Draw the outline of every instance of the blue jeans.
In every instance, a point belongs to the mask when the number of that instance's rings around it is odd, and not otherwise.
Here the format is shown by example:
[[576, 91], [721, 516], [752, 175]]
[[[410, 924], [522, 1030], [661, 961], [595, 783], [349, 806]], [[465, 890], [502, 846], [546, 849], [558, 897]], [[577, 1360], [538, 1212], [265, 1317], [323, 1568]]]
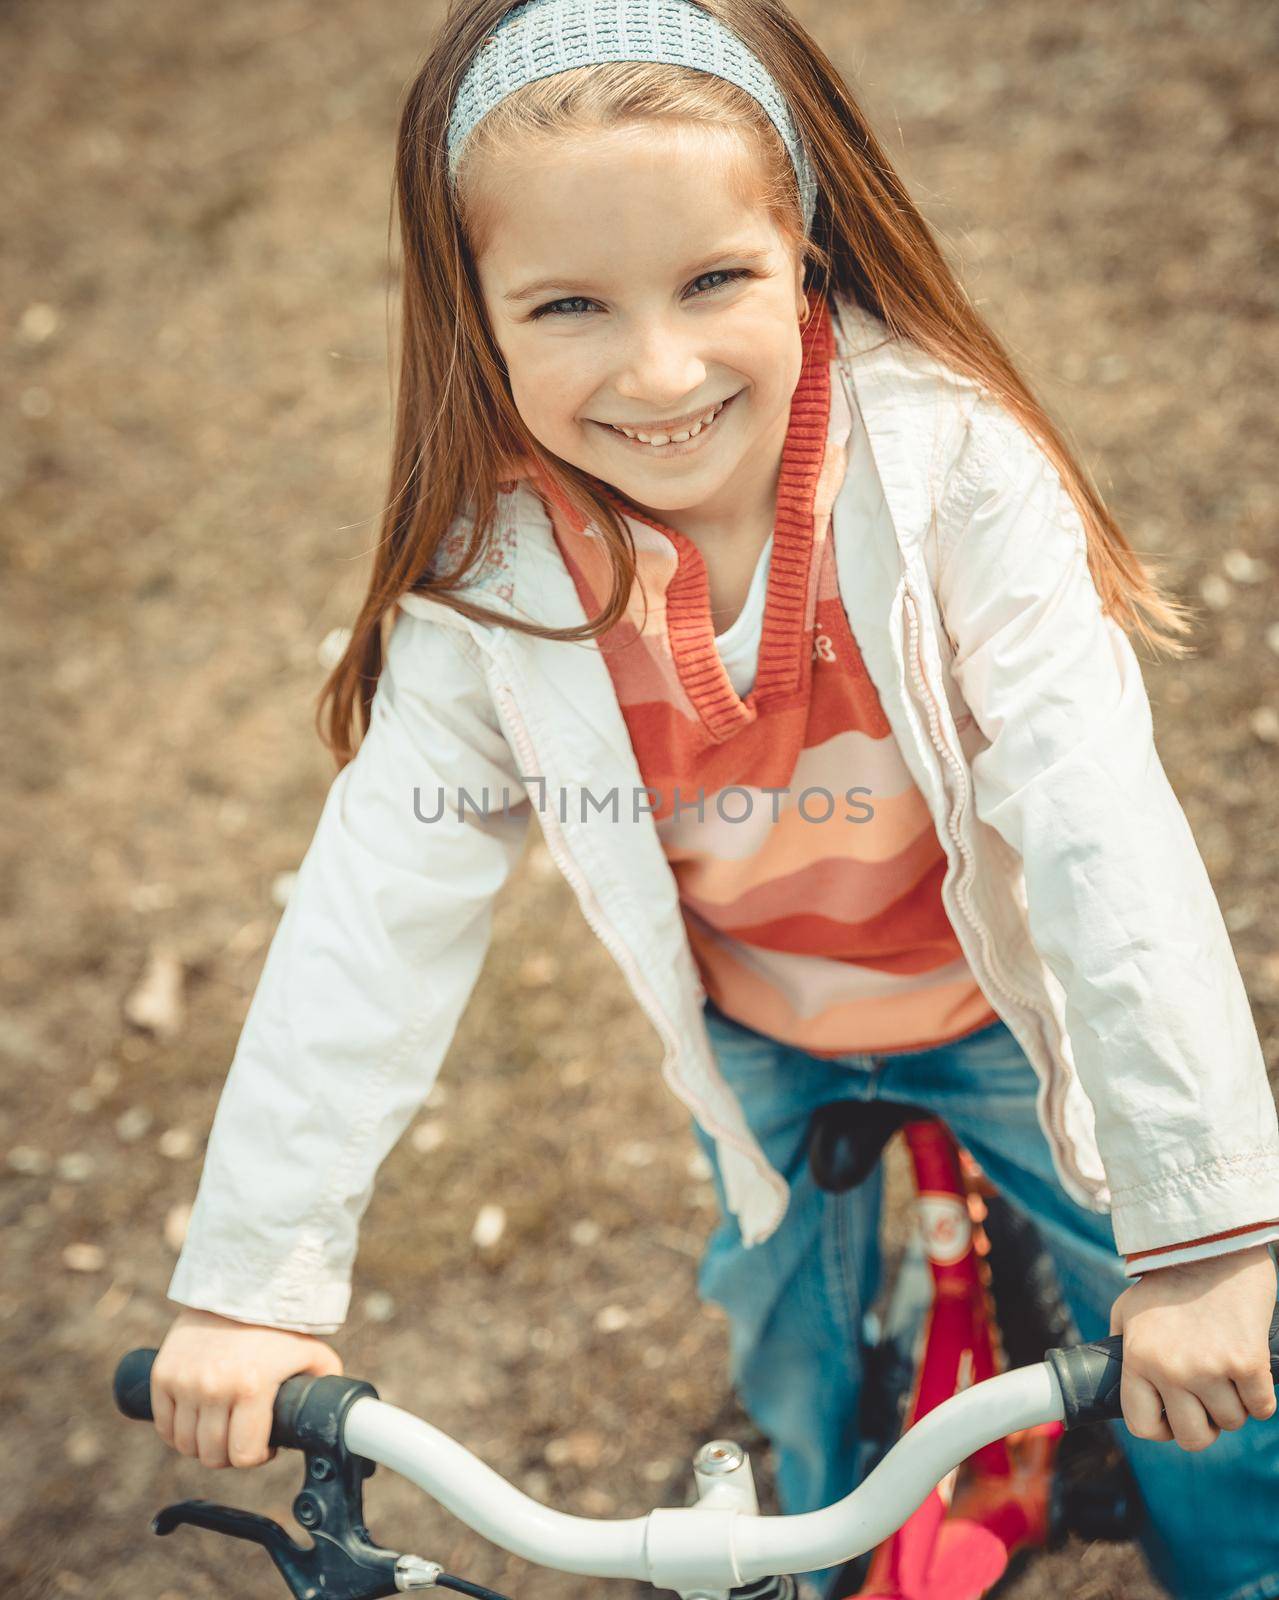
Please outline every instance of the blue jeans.
[[[773, 1236], [747, 1250], [726, 1204], [713, 1143], [696, 1123], [693, 1128], [711, 1163], [722, 1218], [707, 1244], [697, 1283], [701, 1297], [722, 1307], [728, 1315], [732, 1380], [743, 1407], [773, 1445], [780, 1508], [787, 1514], [821, 1509], [856, 1488], [862, 1320], [878, 1286], [881, 1169], [848, 1194], [830, 1195], [817, 1188], [807, 1167], [806, 1134], [813, 1110], [832, 1100], [901, 1100], [937, 1113], [1008, 1201], [1032, 1216], [1052, 1257], [1065, 1299], [1084, 1340], [1108, 1335], [1111, 1304], [1128, 1285], [1107, 1214], [1090, 1212], [1062, 1189], [1034, 1109], [1038, 1078], [1009, 1028], [1000, 1020], [950, 1045], [906, 1053], [818, 1058], [733, 1022], [707, 1001], [704, 1015], [717, 1060], [763, 1150], [791, 1187], [789, 1209]], [[1187, 1452], [1173, 1441], [1139, 1440], [1121, 1420], [1108, 1424], [1129, 1461], [1148, 1514], [1139, 1538], [1153, 1574], [1179, 1600], [1268, 1600], [1279, 1595], [1279, 1416], [1225, 1432], [1202, 1452]], [[835, 1570], [809, 1575], [823, 1588]]]

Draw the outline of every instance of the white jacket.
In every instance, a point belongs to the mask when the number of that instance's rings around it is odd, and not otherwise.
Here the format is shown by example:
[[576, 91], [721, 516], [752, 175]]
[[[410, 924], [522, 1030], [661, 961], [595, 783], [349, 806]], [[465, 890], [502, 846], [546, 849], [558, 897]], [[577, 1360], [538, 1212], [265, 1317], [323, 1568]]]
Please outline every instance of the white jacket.
[[[838, 349], [831, 376], [843, 384], [855, 417], [848, 472], [832, 513], [839, 582], [852, 633], [949, 858], [942, 900], [978, 984], [1024, 1048], [1040, 1079], [1037, 1109], [1062, 1185], [1085, 1206], [1110, 1212], [1123, 1255], [1204, 1240], [1193, 1255], [1279, 1235], [1279, 1128], [1247, 995], [1206, 870], [1157, 754], [1140, 667], [1124, 631], [1103, 613], [1086, 564], [1084, 528], [1058, 476], [1027, 432], [991, 399], [844, 301], [831, 306]], [[334, 781], [267, 956], [217, 1110], [188, 1233], [168, 1292], [174, 1301], [262, 1324], [331, 1333], [346, 1317], [359, 1223], [379, 1165], [431, 1088], [489, 949], [493, 900], [517, 860], [535, 807], [549, 848], [662, 1040], [664, 1079], [716, 1140], [729, 1201], [748, 1244], [768, 1237], [786, 1210], [787, 1185], [762, 1154], [712, 1056], [676, 889], [651, 816], [630, 804], [643, 782], [598, 644], [548, 641], [470, 621], [419, 595], [402, 598], [364, 743]], [[502, 496], [503, 527], [473, 591], [486, 605], [564, 628], [586, 620], [541, 502], [524, 480]], [[615, 787], [623, 799], [616, 820], [597, 803]], [[1129, 1262], [1130, 1275], [1182, 1255]]]

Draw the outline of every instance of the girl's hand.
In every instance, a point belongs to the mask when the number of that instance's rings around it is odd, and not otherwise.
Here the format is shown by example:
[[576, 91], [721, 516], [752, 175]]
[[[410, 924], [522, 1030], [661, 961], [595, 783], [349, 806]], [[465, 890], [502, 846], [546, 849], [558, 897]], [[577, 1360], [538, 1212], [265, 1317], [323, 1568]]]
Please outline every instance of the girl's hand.
[[208, 1311], [186, 1308], [177, 1316], [156, 1355], [151, 1374], [151, 1398], [155, 1429], [166, 1444], [212, 1468], [252, 1468], [273, 1459], [277, 1451], [269, 1446], [274, 1401], [280, 1384], [295, 1374], [342, 1375], [344, 1365], [336, 1352], [315, 1336], [236, 1321]]
[[1270, 1370], [1269, 1327], [1276, 1300], [1276, 1269], [1267, 1244], [1205, 1260], [1151, 1270], [1118, 1297], [1111, 1310], [1110, 1333], [1124, 1336], [1120, 1400], [1125, 1423], [1133, 1436], [1158, 1441], [1174, 1440], [1186, 1451], [1204, 1450], [1218, 1438], [1222, 1429], [1238, 1430], [1250, 1416], [1265, 1420], [1276, 1414], [1276, 1397]]

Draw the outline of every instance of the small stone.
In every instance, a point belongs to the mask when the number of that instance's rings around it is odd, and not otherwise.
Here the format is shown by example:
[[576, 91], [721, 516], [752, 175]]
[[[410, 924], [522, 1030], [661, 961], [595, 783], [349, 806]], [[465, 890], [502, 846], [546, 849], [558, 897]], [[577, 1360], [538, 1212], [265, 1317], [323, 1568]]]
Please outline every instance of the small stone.
[[711, 1162], [700, 1148], [696, 1148], [687, 1161], [687, 1171], [689, 1176], [702, 1181], [708, 1182], [712, 1179], [713, 1173]]
[[55, 1583], [60, 1593], [75, 1596], [85, 1595], [89, 1592], [89, 1581], [73, 1571], [62, 1569], [55, 1574]]
[[297, 872], [292, 870], [278, 873], [273, 879], [270, 893], [273, 903], [280, 908], [286, 907], [297, 878]]
[[77, 1428], [66, 1438], [65, 1449], [67, 1459], [75, 1466], [90, 1467], [102, 1457], [103, 1447], [97, 1434], [88, 1428]]
[[1263, 581], [1269, 573], [1266, 562], [1253, 557], [1243, 550], [1238, 548], [1227, 551], [1222, 558], [1222, 568], [1228, 578], [1233, 582], [1241, 584], [1253, 584]]
[[598, 1243], [602, 1235], [602, 1228], [598, 1222], [590, 1218], [584, 1218], [573, 1223], [569, 1231], [570, 1240], [575, 1245], [581, 1247], [590, 1247]]
[[1219, 611], [1225, 609], [1232, 603], [1233, 591], [1224, 578], [1217, 574], [1209, 574], [1201, 582], [1199, 588], [1200, 594], [1208, 608]]
[[82, 1086], [69, 1093], [67, 1100], [68, 1109], [78, 1115], [85, 1115], [94, 1112], [100, 1103], [99, 1099], [90, 1086]]
[[668, 1353], [664, 1347], [658, 1346], [649, 1346], [644, 1351], [641, 1358], [645, 1367], [650, 1370], [658, 1370], [666, 1364]]
[[125, 1143], [135, 1142], [148, 1132], [153, 1122], [153, 1115], [149, 1109], [140, 1105], [127, 1108], [115, 1120], [114, 1127], [118, 1138]]
[[581, 1510], [589, 1516], [600, 1517], [609, 1516], [616, 1508], [616, 1502], [613, 1496], [593, 1485], [587, 1485], [580, 1490], [577, 1498]]
[[70, 1152], [59, 1158], [56, 1165], [57, 1176], [66, 1183], [82, 1183], [92, 1176], [96, 1165], [92, 1156], [84, 1152]]
[[611, 1305], [603, 1308], [595, 1315], [594, 1324], [597, 1330], [607, 1333], [617, 1332], [629, 1326], [632, 1321], [632, 1314], [625, 1307], [618, 1305]]
[[128, 897], [131, 908], [141, 913], [170, 908], [177, 902], [177, 892], [173, 885], [161, 882], [146, 884], [138, 884], [131, 887]]
[[231, 935], [224, 948], [224, 953], [234, 959], [242, 958], [255, 952], [265, 941], [270, 931], [268, 923], [261, 919], [254, 919], [244, 924]]
[[599, 1433], [586, 1429], [579, 1429], [560, 1437], [549, 1440], [544, 1448], [544, 1458], [549, 1466], [571, 1465], [589, 1470], [599, 1465], [603, 1452], [603, 1438]]
[[100, 1246], [86, 1242], [78, 1242], [67, 1245], [62, 1252], [62, 1263], [70, 1270], [78, 1272], [95, 1272], [101, 1270], [105, 1263], [105, 1253]]
[[124, 1012], [127, 1020], [135, 1027], [163, 1038], [172, 1038], [180, 1032], [184, 1021], [184, 1010], [182, 997], [183, 967], [175, 954], [161, 944], [152, 947], [143, 977], [125, 1001]]
[[171, 1160], [185, 1160], [195, 1153], [196, 1146], [195, 1136], [190, 1130], [180, 1125], [164, 1131], [157, 1142], [158, 1153]]
[[440, 1108], [449, 1101], [449, 1091], [444, 1083], [437, 1080], [432, 1086], [424, 1102], [427, 1107], [434, 1110]]
[[554, 1346], [554, 1336], [551, 1330], [543, 1327], [534, 1327], [528, 1331], [528, 1342], [531, 1348], [542, 1353], [550, 1351]]
[[560, 1070], [560, 1080], [563, 1086], [567, 1088], [577, 1087], [586, 1082], [591, 1076], [591, 1062], [585, 1058], [575, 1058], [566, 1063]]
[[395, 1314], [396, 1304], [393, 1296], [384, 1291], [371, 1291], [363, 1298], [363, 1312], [368, 1321], [378, 1324], [388, 1323]]
[[1279, 621], [1268, 626], [1265, 635], [1265, 641], [1269, 649], [1279, 656]]
[[518, 975], [520, 983], [526, 987], [544, 986], [552, 981], [558, 973], [559, 963], [556, 957], [549, 952], [541, 951], [528, 956], [521, 964]]
[[672, 1462], [664, 1458], [658, 1458], [645, 1463], [641, 1473], [647, 1482], [656, 1484], [664, 1482], [671, 1476], [673, 1469]]
[[185, 1241], [191, 1215], [192, 1207], [190, 1203], [183, 1203], [172, 1206], [167, 1211], [163, 1227], [163, 1234], [166, 1244], [176, 1253], [180, 1251]]
[[446, 1132], [444, 1124], [438, 1121], [422, 1121], [410, 1133], [410, 1144], [415, 1151], [424, 1154], [429, 1154], [435, 1151], [445, 1142]]
[[23, 1175], [35, 1176], [44, 1174], [51, 1167], [51, 1160], [47, 1153], [34, 1147], [20, 1145], [12, 1148], [8, 1153], [7, 1162], [10, 1169]]
[[655, 1153], [652, 1145], [641, 1141], [633, 1141], [622, 1146], [618, 1152], [621, 1162], [633, 1168], [640, 1169], [651, 1165]]
[[24, 309], [18, 322], [18, 334], [23, 343], [34, 346], [43, 343], [55, 333], [60, 324], [61, 319], [57, 308], [47, 302], [33, 302]]
[[327, 671], [331, 671], [335, 668], [347, 649], [352, 635], [350, 627], [334, 627], [327, 632], [317, 648], [317, 661]]
[[492, 1249], [501, 1239], [506, 1229], [506, 1213], [503, 1207], [497, 1204], [487, 1203], [481, 1207], [476, 1217], [471, 1236], [473, 1243], [480, 1249]]
[[1266, 743], [1279, 743], [1279, 713], [1271, 706], [1262, 706], [1253, 711], [1249, 720], [1254, 736]]

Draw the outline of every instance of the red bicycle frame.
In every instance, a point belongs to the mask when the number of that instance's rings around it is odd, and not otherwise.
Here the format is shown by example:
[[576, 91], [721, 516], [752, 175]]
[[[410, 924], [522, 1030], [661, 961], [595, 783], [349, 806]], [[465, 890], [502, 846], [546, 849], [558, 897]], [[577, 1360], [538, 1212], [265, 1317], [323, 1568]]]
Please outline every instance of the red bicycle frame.
[[[857, 1596], [884, 1600], [979, 1600], [1003, 1574], [1015, 1550], [1043, 1544], [1047, 1538], [1053, 1463], [1064, 1426], [1051, 1421], [988, 1444], [954, 1469], [894, 1534], [876, 1548]], [[905, 1123], [902, 1129], [915, 1180], [919, 1224], [933, 1288], [904, 1429], [957, 1392], [1006, 1369], [989, 1298], [984, 1194], [992, 1193], [987, 1179], [941, 1121], [930, 1117]]]

